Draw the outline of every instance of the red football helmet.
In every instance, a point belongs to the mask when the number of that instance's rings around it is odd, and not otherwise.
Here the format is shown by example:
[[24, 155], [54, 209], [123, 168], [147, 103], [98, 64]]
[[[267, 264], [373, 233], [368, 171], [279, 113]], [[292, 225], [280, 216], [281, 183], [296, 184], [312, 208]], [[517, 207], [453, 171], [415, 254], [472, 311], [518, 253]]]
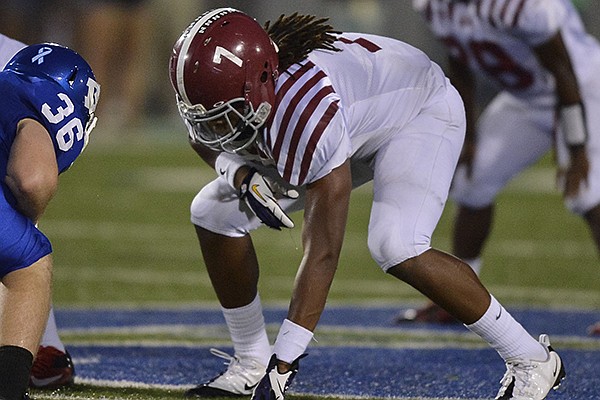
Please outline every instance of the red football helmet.
[[278, 63], [277, 48], [261, 25], [247, 14], [232, 8], [220, 8], [206, 12], [196, 19], [182, 34], [175, 44], [170, 61], [170, 78], [177, 95], [179, 112], [189, 126], [190, 139], [215, 150], [235, 153], [250, 146], [257, 138], [259, 130], [268, 119], [274, 102]]

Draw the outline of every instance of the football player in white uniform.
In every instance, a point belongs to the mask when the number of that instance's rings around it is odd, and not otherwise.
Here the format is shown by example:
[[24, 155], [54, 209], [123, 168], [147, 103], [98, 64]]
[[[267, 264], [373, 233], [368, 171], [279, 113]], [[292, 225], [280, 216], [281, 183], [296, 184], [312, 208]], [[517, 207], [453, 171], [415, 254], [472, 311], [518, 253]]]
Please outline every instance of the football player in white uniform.
[[[47, 324], [32, 369], [30, 380], [30, 387], [53, 389], [72, 384], [74, 379], [74, 368], [70, 354], [67, 351], [58, 334], [53, 308], [51, 307]], [[20, 50], [25, 47], [25, 44], [1, 34], [0, 35], [0, 72], [9, 60]]]
[[[586, 32], [579, 15], [570, 0], [413, 0], [414, 7], [422, 14], [432, 31], [449, 49], [448, 75], [462, 96], [466, 106], [467, 128], [465, 144], [450, 196], [459, 204], [454, 231], [453, 252], [468, 263], [478, 274], [481, 267], [481, 253], [491, 228], [495, 198], [513, 177], [536, 162], [556, 145], [559, 181], [563, 189], [566, 208], [585, 219], [600, 252], [600, 112], [600, 78], [600, 43]], [[486, 108], [477, 122], [475, 74], [483, 74], [498, 84], [500, 92]], [[411, 316], [420, 321], [448, 319], [438, 313], [435, 306], [430, 306]]]
[[[192, 148], [221, 175], [201, 189], [191, 205], [191, 213], [209, 275], [223, 310], [235, 350], [227, 371], [186, 394], [199, 397], [251, 394], [256, 399], [283, 399], [321, 316], [339, 259], [352, 188], [373, 179], [373, 200], [367, 243], [374, 259], [386, 273], [405, 281], [441, 305], [498, 351], [512, 372], [505, 377], [504, 390], [525, 390], [538, 400], [559, 384], [565, 373], [560, 357], [553, 351], [545, 334], [537, 341], [489, 294], [466, 263], [431, 247], [430, 238], [441, 215], [464, 140], [465, 121], [462, 101], [439, 67], [422, 52], [402, 42], [380, 36], [352, 33], [335, 33], [324, 20], [298, 15], [284, 16], [264, 29], [251, 17], [233, 8], [212, 9], [196, 19], [176, 41], [170, 63], [170, 74], [180, 112], [187, 127]], [[304, 208], [302, 239], [304, 251], [288, 312], [271, 351], [265, 329], [257, 287], [258, 263], [249, 233], [263, 223], [278, 230], [295, 226], [286, 213]]]

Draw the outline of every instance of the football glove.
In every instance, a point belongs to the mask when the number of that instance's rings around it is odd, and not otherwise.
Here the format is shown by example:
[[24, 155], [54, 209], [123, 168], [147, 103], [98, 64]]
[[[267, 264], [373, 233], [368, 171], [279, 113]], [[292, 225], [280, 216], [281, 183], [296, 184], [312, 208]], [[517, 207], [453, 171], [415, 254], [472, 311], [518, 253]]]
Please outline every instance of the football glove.
[[253, 167], [240, 185], [240, 198], [243, 198], [256, 216], [266, 225], [274, 229], [281, 230], [282, 227], [293, 228], [294, 224], [290, 217], [286, 214], [278, 203], [275, 196], [296, 199], [299, 195], [297, 191], [292, 189], [287, 189], [269, 177], [261, 174]]
[[277, 365], [278, 361], [275, 353], [271, 358], [265, 375], [258, 384], [254, 390], [251, 400], [284, 400], [285, 392], [286, 392], [298, 371], [299, 364], [299, 360], [307, 355], [305, 353], [292, 362], [290, 370], [282, 374], [278, 372]]

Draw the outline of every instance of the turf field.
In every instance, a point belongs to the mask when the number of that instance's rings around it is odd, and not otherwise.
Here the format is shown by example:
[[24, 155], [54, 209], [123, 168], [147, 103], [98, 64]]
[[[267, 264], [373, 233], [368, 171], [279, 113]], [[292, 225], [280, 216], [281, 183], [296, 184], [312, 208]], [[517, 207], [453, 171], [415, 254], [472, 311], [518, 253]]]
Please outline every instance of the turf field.
[[[99, 125], [86, 152], [61, 179], [59, 192], [39, 225], [53, 241], [55, 265], [55, 306], [61, 335], [74, 357], [78, 376], [75, 387], [55, 393], [34, 392], [34, 398], [180, 399], [184, 389], [220, 372], [224, 361], [210, 355], [209, 347], [231, 350], [216, 300], [203, 266], [187, 209], [196, 191], [215, 174], [206, 168], [187, 145], [182, 124], [158, 122], [140, 132], [108, 133]], [[422, 325], [399, 328], [391, 322], [397, 311], [424, 301], [415, 290], [383, 274], [369, 257], [365, 235], [370, 206], [369, 185], [354, 192], [344, 250], [326, 313], [289, 398], [319, 397], [455, 399], [493, 398], [504, 369], [500, 358], [461, 326], [445, 327]], [[565, 211], [554, 187], [550, 156], [515, 181], [500, 197], [495, 227], [485, 255], [482, 279], [499, 300], [535, 335], [546, 331], [564, 355], [568, 376], [562, 388], [548, 399], [599, 399], [600, 378], [594, 368], [600, 364], [600, 340], [587, 337], [585, 327], [600, 318], [600, 270], [597, 254], [583, 222]], [[297, 229], [281, 232], [260, 229], [253, 237], [262, 266], [260, 287], [271, 338], [284, 315], [296, 267], [301, 257], [301, 214], [294, 214]], [[437, 248], [448, 249], [453, 206], [449, 204], [432, 242]]]

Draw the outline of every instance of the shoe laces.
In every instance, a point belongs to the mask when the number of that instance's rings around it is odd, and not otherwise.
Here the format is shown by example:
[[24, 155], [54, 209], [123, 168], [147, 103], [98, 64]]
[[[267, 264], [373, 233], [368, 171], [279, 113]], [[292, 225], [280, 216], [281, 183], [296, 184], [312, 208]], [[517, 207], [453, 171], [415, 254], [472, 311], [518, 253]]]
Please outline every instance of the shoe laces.
[[225, 365], [227, 365], [227, 370], [222, 373], [221, 376], [228, 375], [240, 375], [240, 373], [244, 373], [248, 369], [256, 368], [255, 364], [253, 360], [249, 360], [244, 363], [236, 355], [232, 356], [225, 352], [215, 348], [210, 349], [211, 354], [220, 358], [226, 360]]
[[536, 364], [520, 362], [519, 363], [513, 362], [506, 362], [507, 370], [500, 383], [502, 384], [502, 388], [501, 392], [504, 392], [510, 386], [514, 378], [514, 384], [512, 392], [512, 398], [529, 397], [534, 396], [530, 390], [531, 376], [531, 372], [537, 367]]

